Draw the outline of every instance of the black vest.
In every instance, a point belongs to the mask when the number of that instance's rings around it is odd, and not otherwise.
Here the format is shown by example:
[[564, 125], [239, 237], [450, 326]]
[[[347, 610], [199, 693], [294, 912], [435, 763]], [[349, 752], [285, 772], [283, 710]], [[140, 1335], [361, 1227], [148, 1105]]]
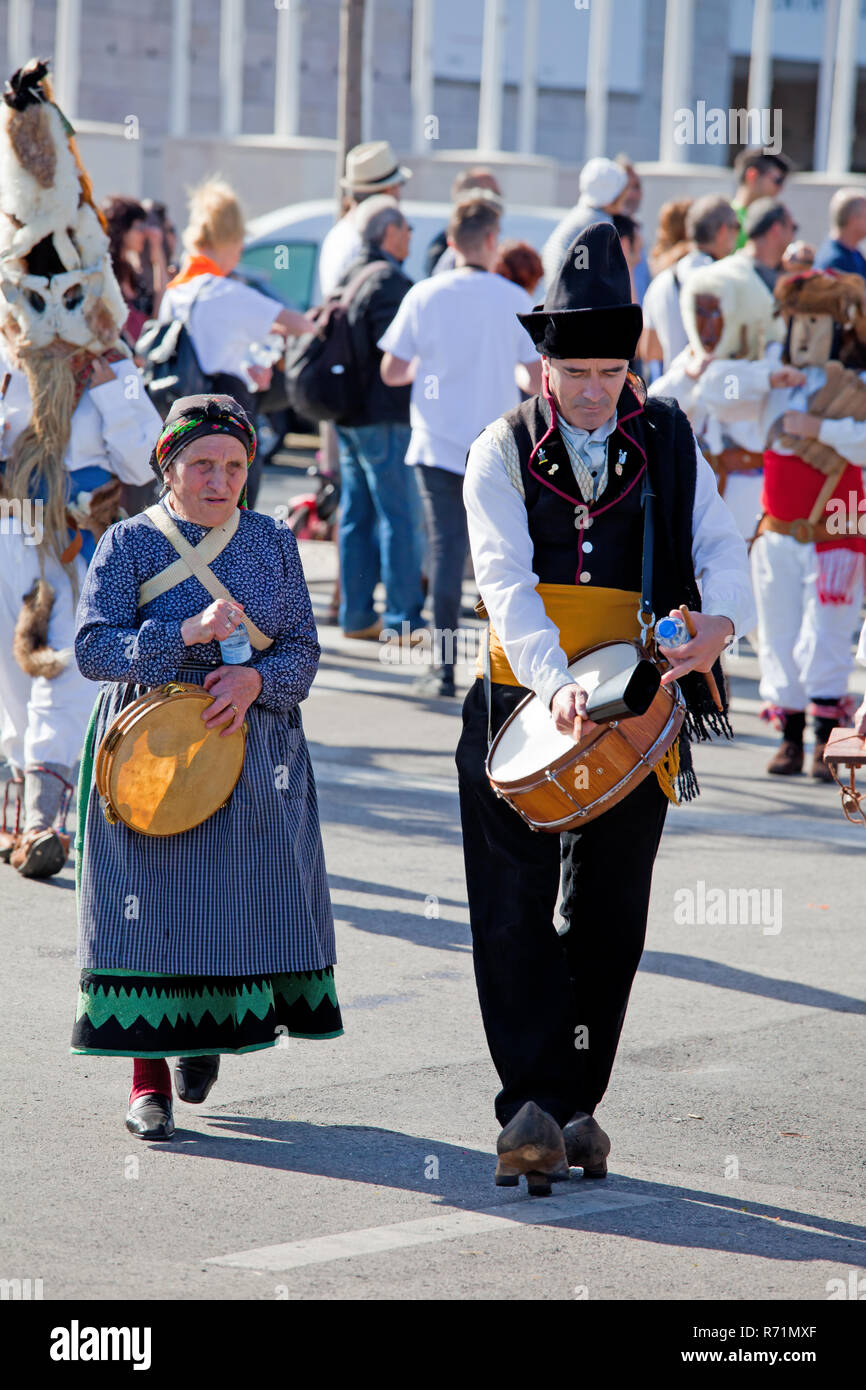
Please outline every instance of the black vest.
[[[541, 582], [598, 586], [640, 591], [643, 540], [642, 481], [634, 481], [644, 461], [655, 493], [652, 604], [657, 619], [684, 603], [693, 611], [700, 611], [701, 603], [692, 560], [693, 513], [697, 472], [696, 442], [688, 418], [672, 398], [646, 398], [643, 382], [630, 374], [617, 401], [617, 427], [607, 440], [608, 485], [589, 511], [598, 513], [583, 534], [593, 549], [583, 555], [580, 571], [590, 577], [581, 583], [578, 568], [578, 530], [575, 526], [575, 507], [586, 505], [574, 477], [568, 453], [558, 430], [550, 431], [539, 396], [531, 398], [504, 416], [516, 440], [534, 556], [533, 567]], [[683, 800], [690, 800], [699, 790], [691, 763], [689, 739], [705, 740], [713, 733], [732, 736], [727, 717], [727, 688], [719, 659], [713, 669], [725, 712], [717, 713], [702, 673], [690, 672], [679, 680], [688, 713], [680, 735], [681, 770], [677, 785]], [[622, 451], [626, 453], [621, 476], [615, 470]]]
[[[517, 443], [530, 536], [534, 547], [533, 567], [541, 582], [640, 591], [643, 530], [640, 471], [645, 463], [656, 495], [654, 506], [653, 609], [658, 618], [683, 603], [699, 612], [700, 600], [691, 557], [693, 512], [697, 463], [693, 432], [687, 418], [674, 401], [653, 397], [644, 404], [627, 381], [617, 403], [618, 424], [607, 440], [608, 484], [590, 510], [591, 525], [584, 530], [584, 552], [579, 572], [576, 507], [586, 507], [573, 474], [568, 452], [558, 430], [551, 431], [537, 395], [505, 415]], [[622, 474], [615, 471], [622, 454]], [[578, 573], [589, 574], [589, 580], [581, 581]]]

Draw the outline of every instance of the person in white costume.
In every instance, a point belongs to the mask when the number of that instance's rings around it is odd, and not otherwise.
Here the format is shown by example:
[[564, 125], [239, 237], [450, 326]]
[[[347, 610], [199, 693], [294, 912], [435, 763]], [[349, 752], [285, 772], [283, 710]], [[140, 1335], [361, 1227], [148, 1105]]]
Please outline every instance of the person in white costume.
[[680, 292], [680, 306], [689, 343], [649, 388], [649, 396], [673, 397], [689, 418], [704, 453], [716, 473], [720, 491], [746, 541], [753, 536], [760, 514], [764, 439], [755, 418], [723, 420], [714, 406], [731, 388], [730, 360], [741, 362], [762, 358], [767, 345], [783, 335], [783, 325], [776, 316], [774, 299], [755, 276], [739, 274], [734, 263], [723, 261], [694, 269]]
[[[121, 484], [141, 485], [150, 481], [149, 455], [161, 421], [119, 336], [127, 312], [110, 266], [107, 240], [67, 122], [53, 101], [45, 62], [32, 60], [8, 82], [0, 106], [0, 690], [0, 746], [13, 774], [5, 793], [0, 856], [26, 877], [47, 878], [60, 871], [68, 854], [65, 815], [93, 701], [92, 684], [82, 678], [72, 657], [75, 603], [96, 540], [119, 515]], [[18, 796], [12, 827], [6, 820], [12, 787]], [[54, 169], [53, 184], [45, 186], [45, 168]]]
[[818, 781], [832, 780], [822, 755], [831, 728], [849, 723], [853, 702], [846, 691], [852, 667], [852, 637], [858, 622], [863, 593], [866, 539], [860, 526], [866, 506], [861, 469], [866, 465], [866, 373], [859, 370], [866, 362], [866, 288], [859, 276], [808, 271], [781, 278], [775, 292], [788, 329], [781, 363], [774, 354], [755, 362], [715, 362], [706, 372], [712, 409], [724, 426], [751, 421], [764, 445], [763, 513], [750, 557], [759, 621], [760, 694], [765, 702], [764, 714], [782, 733], [781, 745], [766, 769], [777, 776], [801, 773], [806, 711], [815, 717], [815, 745], [810, 775]]

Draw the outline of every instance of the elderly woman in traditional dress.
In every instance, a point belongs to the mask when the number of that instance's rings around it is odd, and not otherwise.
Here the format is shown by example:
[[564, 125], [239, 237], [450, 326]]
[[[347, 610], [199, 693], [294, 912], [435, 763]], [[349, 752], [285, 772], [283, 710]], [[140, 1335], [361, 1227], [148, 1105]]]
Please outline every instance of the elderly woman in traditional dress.
[[[333, 1038], [343, 1033], [333, 978], [335, 955], [333, 922], [320, 835], [316, 790], [298, 706], [310, 690], [321, 653], [294, 535], [266, 516], [243, 509], [245, 480], [256, 446], [251, 421], [231, 396], [196, 396], [177, 401], [161, 430], [151, 461], [165, 485], [155, 524], [147, 512], [112, 526], [98, 545], [80, 600], [74, 652], [83, 675], [101, 683], [83, 759], [78, 813], [84, 817], [79, 900], [79, 963], [82, 969], [72, 1044], [73, 1053], [132, 1057], [135, 1065], [126, 1128], [142, 1139], [170, 1139], [174, 1129], [168, 1056], [178, 1057], [173, 1079], [180, 1099], [201, 1104], [216, 1080], [221, 1053], [241, 1053], [275, 1045], [284, 1037]], [[207, 728], [226, 736], [247, 725], [246, 752], [240, 777], [227, 802], [196, 827], [168, 836], [151, 836], [107, 819], [90, 769], [97, 750], [118, 713], [148, 690], [173, 680], [202, 684], [214, 699], [201, 716]], [[208, 537], [210, 570], [231, 598], [216, 598], [179, 560], [165, 529], [195, 547]], [[240, 665], [224, 664], [220, 646], [243, 622], [255, 643], [251, 659]], [[142, 584], [172, 567], [155, 596], [139, 595]]]

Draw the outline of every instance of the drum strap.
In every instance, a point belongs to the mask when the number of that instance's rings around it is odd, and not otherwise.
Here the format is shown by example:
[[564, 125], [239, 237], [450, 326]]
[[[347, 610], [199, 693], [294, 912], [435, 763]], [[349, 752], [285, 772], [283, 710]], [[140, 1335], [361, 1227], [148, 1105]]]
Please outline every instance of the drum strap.
[[641, 614], [639, 618], [642, 630], [642, 643], [646, 647], [655, 619], [652, 604], [653, 559], [654, 545], [654, 508], [655, 494], [647, 467], [645, 471], [641, 489], [641, 500], [644, 516], [641, 589]]
[[[194, 575], [213, 598], [221, 598], [234, 603], [233, 596], [215, 576], [200, 553], [211, 537], [206, 536], [197, 548], [190, 545], [162, 506], [157, 504], [145, 510], [145, 514], [162, 533], [178, 553], [184, 569], [190, 574]], [[259, 650], [265, 650], [273, 644], [273, 639], [265, 635], [246, 613], [243, 620], [252, 646]], [[221, 537], [216, 540], [217, 548], [211, 543], [208, 559], [214, 559], [225, 547], [238, 527], [240, 513], [236, 511], [233, 518], [228, 521]], [[182, 581], [184, 575], [179, 573], [177, 578], [165, 587], [169, 588]], [[163, 575], [176, 568], [172, 564]], [[140, 592], [140, 604], [142, 594], [146, 589], [146, 584]], [[223, 528], [212, 528], [217, 532]], [[147, 597], [155, 596], [151, 591]], [[161, 579], [162, 575], [154, 577]]]

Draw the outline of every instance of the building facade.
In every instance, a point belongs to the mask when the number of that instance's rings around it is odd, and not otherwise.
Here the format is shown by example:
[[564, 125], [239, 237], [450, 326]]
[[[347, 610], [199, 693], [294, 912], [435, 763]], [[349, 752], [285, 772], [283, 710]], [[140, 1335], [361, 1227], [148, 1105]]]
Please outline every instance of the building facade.
[[[626, 150], [635, 160], [730, 165], [739, 145], [734, 140], [678, 142], [673, 133], [677, 110], [725, 111], [746, 106], [783, 112], [782, 147], [800, 169], [866, 170], [866, 82], [858, 84], [860, 59], [866, 60], [866, 24], [859, 0], [591, 0], [365, 0], [363, 137], [388, 139], [403, 156], [451, 150], [515, 151], [579, 166], [589, 154]], [[0, 0], [0, 64], [6, 74], [33, 52], [53, 58], [58, 102], [74, 121], [116, 123], [141, 144], [145, 191], [154, 193], [166, 139], [201, 135], [335, 138], [340, 0]]]

